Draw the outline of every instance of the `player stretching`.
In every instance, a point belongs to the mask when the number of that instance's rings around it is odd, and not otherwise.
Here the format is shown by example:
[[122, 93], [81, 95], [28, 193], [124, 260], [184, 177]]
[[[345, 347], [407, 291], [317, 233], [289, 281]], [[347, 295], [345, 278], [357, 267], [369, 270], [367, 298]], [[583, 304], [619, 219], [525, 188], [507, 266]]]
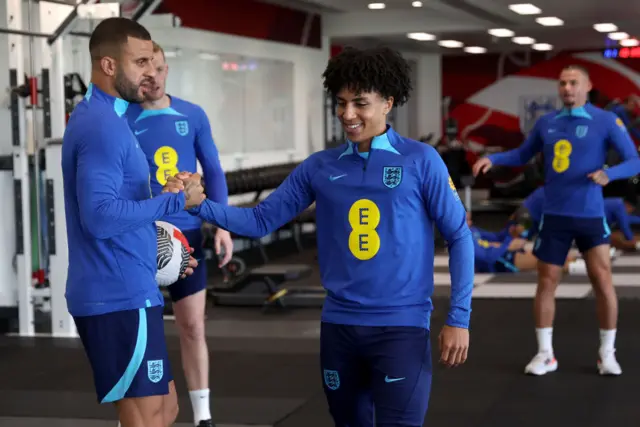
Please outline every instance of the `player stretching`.
[[446, 324], [439, 336], [442, 362], [450, 367], [465, 363], [469, 342], [469, 327], [474, 270], [472, 238], [466, 220], [466, 213], [440, 156], [431, 146], [400, 136], [385, 122], [394, 105], [404, 105], [411, 93], [410, 66], [398, 53], [386, 48], [368, 50], [347, 49], [331, 59], [324, 73], [324, 86], [337, 100], [337, 113], [349, 140], [339, 147], [314, 153], [299, 165], [274, 192], [253, 209], [226, 206], [209, 200], [196, 211], [204, 219], [240, 235], [259, 237], [271, 233], [316, 202], [318, 257], [322, 282], [327, 291], [322, 317], [321, 336], [321, 366], [325, 392], [336, 427], [371, 425], [370, 420], [359, 416], [358, 403], [363, 394], [372, 396], [377, 425], [418, 426], [423, 424], [431, 389], [432, 367], [430, 352], [430, 315], [432, 310], [434, 243], [434, 222], [450, 246], [451, 298]]
[[[226, 205], [228, 193], [225, 177], [212, 136], [208, 118], [200, 107], [173, 96], [169, 96], [165, 91], [168, 68], [162, 48], [154, 42], [154, 56], [153, 63], [156, 73], [150, 89], [145, 92], [145, 102], [140, 105], [131, 105], [127, 113], [129, 122], [147, 158], [151, 171], [151, 187], [154, 195], [160, 194], [168, 177], [183, 171], [196, 172], [198, 160], [203, 168], [207, 198]], [[210, 410], [209, 387], [209, 356], [205, 333], [205, 319], [207, 271], [203, 261], [192, 275], [168, 287], [179, 332], [182, 362], [193, 410], [195, 425], [199, 427], [213, 427]], [[193, 256], [199, 260], [203, 260], [201, 219], [182, 211], [161, 219], [179, 227], [194, 250]], [[233, 252], [233, 244], [228, 230], [218, 229], [215, 236], [216, 251], [220, 253], [221, 246], [225, 253], [221, 266], [228, 262]]]
[[[591, 85], [587, 70], [579, 66], [570, 66], [562, 70], [559, 80], [559, 93], [565, 108], [541, 117], [527, 139], [519, 148], [480, 159], [473, 167], [474, 174], [487, 172], [493, 165], [516, 166], [525, 165], [538, 151], [543, 153], [545, 161], [544, 205], [538, 235], [534, 245], [534, 253], [538, 259], [538, 283], [534, 306], [538, 352], [525, 369], [526, 374], [540, 375], [557, 370], [558, 363], [552, 347], [552, 332], [555, 310], [555, 290], [561, 278], [563, 265], [574, 240], [578, 248], [583, 254], [596, 299], [600, 336], [598, 370], [601, 375], [620, 375], [622, 371], [615, 357], [615, 341], [618, 312], [618, 302], [612, 279], [609, 246], [610, 231], [606, 221], [602, 188], [611, 181], [631, 177], [640, 172], [640, 158], [623, 124], [613, 113], [598, 108], [586, 102]], [[604, 171], [605, 158], [609, 143], [613, 145], [623, 158], [623, 162]]]
[[177, 400], [166, 348], [163, 317], [163, 299], [155, 279], [157, 268], [157, 242], [155, 221], [201, 203], [203, 189], [194, 180], [185, 184], [184, 192], [164, 194], [151, 198], [149, 183], [149, 166], [124, 116], [128, 103], [143, 101], [143, 88], [155, 74], [152, 64], [153, 50], [150, 34], [139, 23], [123, 18], [111, 18], [101, 22], [92, 34], [89, 45], [92, 62], [91, 82], [84, 100], [73, 111], [64, 135], [62, 165], [69, 257], [66, 299], [91, 366], [99, 403], [115, 403], [122, 427], [165, 427], [173, 424], [178, 412]]

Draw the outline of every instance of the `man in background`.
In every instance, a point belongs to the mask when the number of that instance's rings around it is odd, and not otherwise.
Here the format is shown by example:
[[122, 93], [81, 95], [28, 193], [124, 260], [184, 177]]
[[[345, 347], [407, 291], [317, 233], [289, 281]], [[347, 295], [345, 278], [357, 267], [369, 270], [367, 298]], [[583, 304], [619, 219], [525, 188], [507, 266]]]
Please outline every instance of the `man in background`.
[[[182, 171], [197, 172], [197, 162], [201, 163], [207, 197], [219, 203], [227, 204], [228, 191], [225, 177], [213, 139], [209, 120], [201, 107], [167, 94], [165, 90], [168, 68], [162, 48], [154, 42], [153, 66], [156, 71], [150, 89], [145, 92], [145, 101], [139, 105], [132, 105], [127, 113], [130, 126], [147, 158], [151, 172], [151, 186], [154, 196], [160, 192], [168, 177]], [[201, 231], [202, 220], [184, 211], [161, 218], [180, 229], [194, 249], [193, 256], [201, 262], [194, 274], [168, 287], [179, 332], [182, 362], [194, 415], [194, 424], [199, 427], [213, 426], [210, 408], [209, 387], [209, 356], [205, 333], [205, 316], [207, 275], [202, 248], [203, 236]], [[219, 228], [215, 236], [215, 249], [219, 256], [224, 249], [224, 256], [218, 265], [223, 266], [232, 257], [233, 243], [229, 233]]]

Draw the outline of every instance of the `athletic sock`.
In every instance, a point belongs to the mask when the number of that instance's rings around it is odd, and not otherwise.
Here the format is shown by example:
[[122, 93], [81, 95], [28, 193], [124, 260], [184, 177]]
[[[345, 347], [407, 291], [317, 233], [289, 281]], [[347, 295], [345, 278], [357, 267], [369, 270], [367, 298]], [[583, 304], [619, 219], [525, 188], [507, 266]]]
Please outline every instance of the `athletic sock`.
[[536, 334], [538, 345], [538, 352], [541, 353], [543, 352], [548, 354], [553, 355], [552, 337], [553, 331], [553, 327], [549, 327], [545, 328], [536, 328]]
[[615, 344], [616, 333], [616, 329], [607, 330], [603, 329], [600, 329], [600, 353], [609, 352], [614, 350]]
[[209, 397], [210, 393], [209, 389], [203, 389], [201, 390], [197, 390], [189, 391], [190, 400], [191, 400], [194, 417], [194, 424], [197, 426], [202, 420], [211, 420], [210, 407], [210, 402]]

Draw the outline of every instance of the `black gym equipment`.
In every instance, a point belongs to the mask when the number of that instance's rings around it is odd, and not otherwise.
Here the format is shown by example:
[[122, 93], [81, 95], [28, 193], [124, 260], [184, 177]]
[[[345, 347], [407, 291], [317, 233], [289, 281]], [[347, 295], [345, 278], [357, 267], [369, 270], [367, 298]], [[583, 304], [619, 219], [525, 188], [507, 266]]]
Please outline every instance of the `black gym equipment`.
[[[312, 265], [301, 263], [280, 263], [271, 261], [265, 245], [258, 239], [249, 239], [240, 235], [233, 238], [248, 241], [250, 248], [258, 248], [260, 253], [258, 265], [250, 265], [237, 255], [221, 271], [220, 277], [212, 278], [208, 292], [209, 297], [215, 305], [226, 306], [259, 306], [265, 309], [274, 308], [321, 307], [326, 293], [323, 288], [316, 286], [309, 286], [307, 279], [313, 271]], [[233, 171], [226, 173], [229, 195], [254, 194], [253, 200], [242, 207], [252, 207], [259, 203], [262, 194], [279, 186], [299, 163], [287, 163]], [[294, 252], [301, 253], [304, 249], [302, 239], [302, 225], [315, 222], [315, 208], [312, 206], [292, 221], [282, 226], [274, 235], [274, 245], [281, 241], [277, 238], [289, 231], [291, 240], [295, 243]], [[205, 249], [212, 250], [213, 238], [209, 235], [205, 240]]]

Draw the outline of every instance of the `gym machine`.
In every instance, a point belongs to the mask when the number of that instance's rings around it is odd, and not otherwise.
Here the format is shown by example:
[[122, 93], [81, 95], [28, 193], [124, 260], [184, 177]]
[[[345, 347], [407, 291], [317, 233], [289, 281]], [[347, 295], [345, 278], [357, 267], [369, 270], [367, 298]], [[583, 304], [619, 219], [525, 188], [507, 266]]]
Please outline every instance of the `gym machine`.
[[[0, 84], [8, 89], [5, 103], [9, 108], [0, 110], [0, 127], [7, 130], [0, 139], [0, 193], [5, 207], [0, 236], [4, 244], [0, 250], [0, 313], [3, 332], [13, 330], [17, 318], [17, 336], [77, 337], [76, 327], [66, 307], [65, 293], [68, 259], [61, 164], [61, 150], [67, 112], [64, 65], [65, 42], [68, 35], [89, 37], [91, 33], [72, 31], [75, 25], [120, 15], [120, 2], [97, 4], [97, 0], [81, 0], [70, 2], [55, 0], [6, 0], [6, 7], [0, 7], [0, 33], [0, 57], [5, 57], [8, 68], [0, 70]], [[140, 19], [158, 6], [160, 0], [142, 0], [133, 14], [133, 19]], [[49, 320], [49, 326], [36, 321], [36, 317]]]

